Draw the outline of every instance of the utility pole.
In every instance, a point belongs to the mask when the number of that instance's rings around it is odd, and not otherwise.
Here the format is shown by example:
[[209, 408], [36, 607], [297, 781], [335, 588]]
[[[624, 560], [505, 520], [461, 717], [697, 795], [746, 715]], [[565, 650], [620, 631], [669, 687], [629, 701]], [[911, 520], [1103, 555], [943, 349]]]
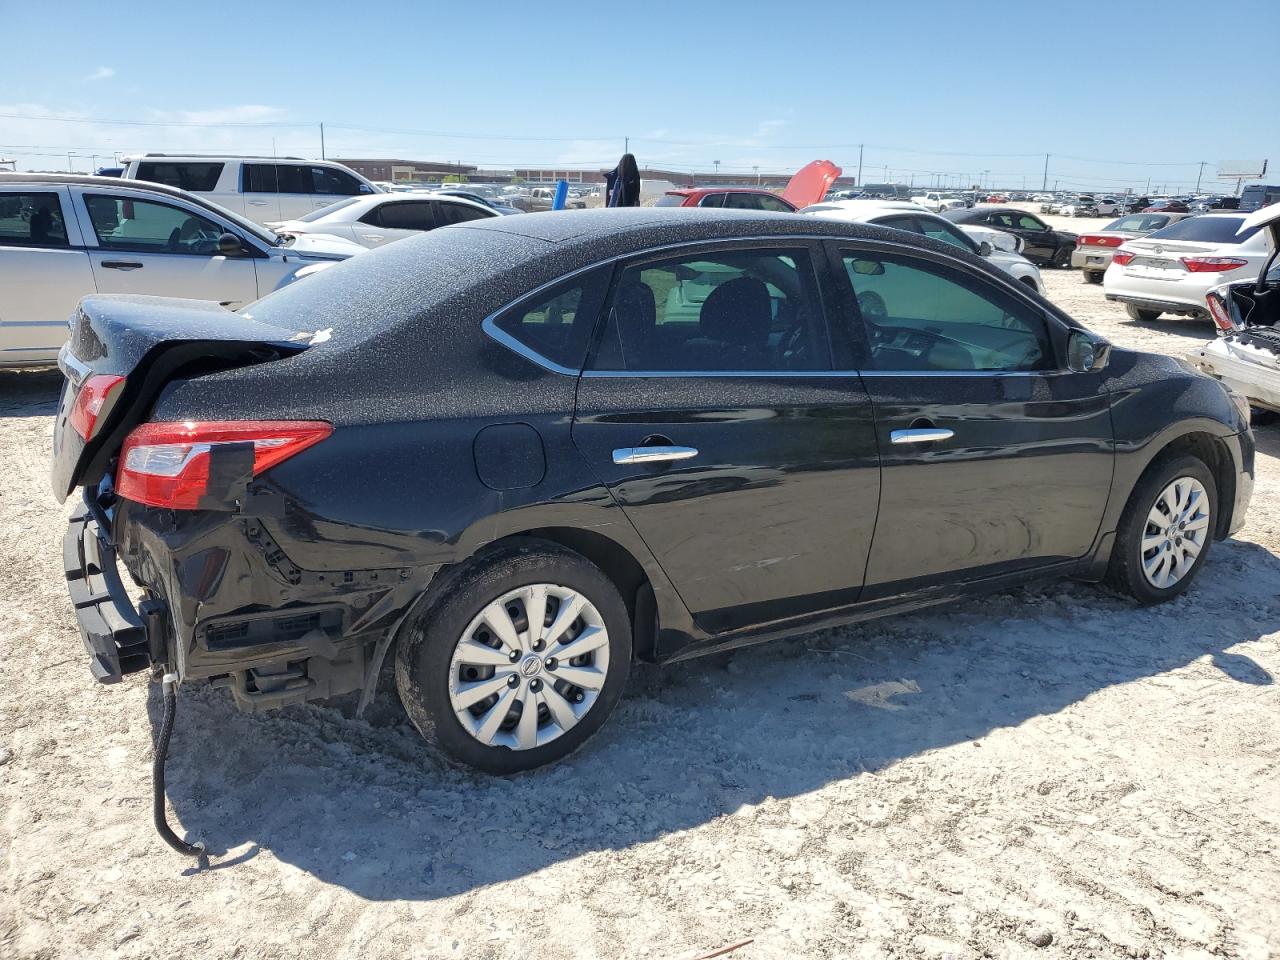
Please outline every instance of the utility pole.
[[860, 189], [863, 185], [862, 180], [863, 149], [864, 145], [860, 143], [859, 148], [858, 173], [857, 178], [857, 185]]
[[624, 137], [624, 154], [629, 153], [629, 137]]
[[72, 153], [68, 152], [67, 157], [67, 165], [68, 173], [73, 173], [72, 164]]
[[1045, 158], [1044, 171], [1042, 185], [1042, 191], [1047, 190], [1047, 176], [1050, 154], [1046, 153]]
[[1197, 179], [1195, 191], [1197, 194], [1200, 192], [1201, 180], [1203, 174], [1203, 170], [1206, 165], [1206, 161], [1201, 161], [1199, 164], [1199, 171]]
[[714, 165], [715, 169], [715, 174], [718, 176], [721, 161], [717, 159], [712, 161]]
[[756, 183], [757, 188], [760, 184], [759, 168], [758, 165], [753, 165], [753, 172], [755, 175]]
[[319, 125], [320, 134], [321, 156], [322, 160], [326, 159], [324, 125], [322, 121]]

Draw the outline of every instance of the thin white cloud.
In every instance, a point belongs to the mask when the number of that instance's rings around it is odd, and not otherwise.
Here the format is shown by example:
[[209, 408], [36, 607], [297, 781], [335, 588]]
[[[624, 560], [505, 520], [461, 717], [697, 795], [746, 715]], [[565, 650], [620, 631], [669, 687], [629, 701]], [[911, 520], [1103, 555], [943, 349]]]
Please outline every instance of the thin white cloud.
[[114, 68], [107, 66], [100, 66], [85, 78], [88, 81], [96, 81], [108, 79], [114, 76], [116, 72]]

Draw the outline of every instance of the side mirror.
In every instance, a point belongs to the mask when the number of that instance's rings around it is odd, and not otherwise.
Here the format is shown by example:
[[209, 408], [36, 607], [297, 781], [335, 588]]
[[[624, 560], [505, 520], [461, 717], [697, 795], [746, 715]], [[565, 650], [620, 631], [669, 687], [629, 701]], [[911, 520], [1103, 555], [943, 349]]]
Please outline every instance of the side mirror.
[[240, 238], [229, 232], [224, 232], [218, 237], [217, 244], [217, 254], [227, 256], [238, 256], [244, 252]]
[[1073, 329], [1069, 334], [1067, 354], [1067, 366], [1072, 372], [1085, 373], [1103, 369], [1107, 364], [1111, 347], [1109, 342], [1088, 331]]
[[359, 194], [364, 195], [371, 195], [375, 193], [374, 189], [367, 184], [361, 183], [358, 189]]
[[979, 243], [977, 252], [980, 257], [986, 258], [991, 256], [994, 251], [990, 242], [984, 240]]

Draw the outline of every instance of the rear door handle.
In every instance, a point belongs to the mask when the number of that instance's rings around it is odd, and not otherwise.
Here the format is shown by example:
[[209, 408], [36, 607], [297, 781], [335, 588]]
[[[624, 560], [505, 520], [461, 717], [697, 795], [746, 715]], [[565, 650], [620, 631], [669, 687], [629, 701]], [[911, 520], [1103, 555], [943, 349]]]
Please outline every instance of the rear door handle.
[[101, 264], [102, 268], [125, 270], [130, 270], [143, 268], [144, 264], [140, 262], [130, 261], [104, 260]]
[[267, 206], [269, 202], [268, 201], [252, 200], [248, 200], [247, 203], [254, 206]]
[[891, 444], [909, 444], [930, 443], [950, 439], [955, 435], [951, 429], [931, 427], [927, 428], [899, 429], [891, 431]]
[[614, 464], [637, 464], [671, 462], [690, 459], [698, 455], [698, 450], [692, 447], [651, 445], [645, 446], [613, 449], [612, 457]]

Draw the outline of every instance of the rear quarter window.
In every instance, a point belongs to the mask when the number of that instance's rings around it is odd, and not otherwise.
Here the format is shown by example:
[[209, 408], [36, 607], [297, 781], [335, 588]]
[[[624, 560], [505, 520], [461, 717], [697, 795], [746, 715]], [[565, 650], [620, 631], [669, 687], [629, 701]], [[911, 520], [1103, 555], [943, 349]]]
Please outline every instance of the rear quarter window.
[[576, 372], [581, 370], [604, 296], [608, 272], [604, 269], [596, 269], [571, 280], [565, 281], [510, 308], [496, 317], [492, 325], [508, 338], [508, 346], [518, 347], [518, 352], [530, 354], [563, 368]]

